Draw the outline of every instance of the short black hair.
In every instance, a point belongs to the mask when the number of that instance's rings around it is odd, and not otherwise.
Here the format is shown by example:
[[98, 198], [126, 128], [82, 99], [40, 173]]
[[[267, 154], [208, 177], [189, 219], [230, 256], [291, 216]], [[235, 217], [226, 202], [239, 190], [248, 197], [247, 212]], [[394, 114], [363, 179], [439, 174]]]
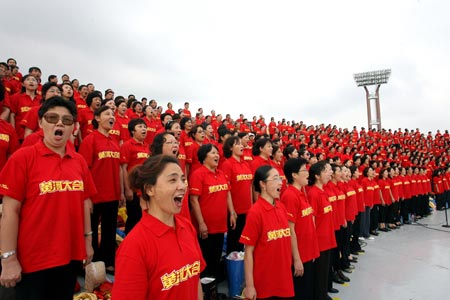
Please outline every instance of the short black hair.
[[130, 120], [128, 124], [128, 130], [130, 134], [130, 136], [133, 136], [133, 132], [135, 131], [135, 127], [140, 124], [144, 124], [147, 128], [147, 126], [144, 120], [140, 118], [137, 118]]
[[41, 119], [46, 112], [50, 109], [54, 108], [55, 107], [64, 107], [68, 109], [70, 113], [73, 117], [75, 120], [77, 117], [77, 109], [74, 103], [66, 100], [60, 96], [56, 96], [50, 98], [43, 103], [40, 108], [38, 112], [38, 115], [40, 119]]
[[217, 146], [214, 145], [209, 143], [210, 144], [205, 144], [201, 146], [200, 147], [197, 153], [199, 161], [203, 164], [204, 161], [207, 155], [213, 148], [213, 147], [217, 150], [218, 150]]
[[108, 106], [101, 106], [101, 107], [97, 109], [94, 113], [94, 117], [92, 121], [92, 125], [94, 129], [98, 129], [99, 125], [98, 121], [94, 118], [97, 116], [100, 116], [103, 112], [109, 109], [113, 110]]
[[240, 138], [237, 136], [231, 136], [225, 140], [223, 147], [223, 153], [225, 158], [230, 158], [232, 155], [232, 149], [235, 144], [240, 141]]
[[292, 174], [297, 173], [301, 170], [300, 169], [303, 165], [307, 165], [307, 160], [303, 158], [291, 158], [286, 161], [286, 162], [283, 168], [284, 173], [288, 183], [291, 184], [295, 181], [294, 180]]
[[102, 96], [101, 92], [96, 90], [97, 91], [94, 91], [88, 94], [86, 98], [86, 103], [88, 107], [92, 104], [93, 99], [96, 97], [100, 97], [101, 101], [102, 100]]

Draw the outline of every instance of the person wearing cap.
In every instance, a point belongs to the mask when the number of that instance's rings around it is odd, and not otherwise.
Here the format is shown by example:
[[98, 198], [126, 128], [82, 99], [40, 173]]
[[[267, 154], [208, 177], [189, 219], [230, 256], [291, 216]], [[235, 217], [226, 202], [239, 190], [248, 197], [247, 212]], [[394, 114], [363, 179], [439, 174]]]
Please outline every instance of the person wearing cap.
[[92, 120], [94, 119], [94, 112], [101, 106], [102, 96], [100, 91], [95, 91], [88, 94], [86, 100], [86, 104], [88, 107], [79, 111], [80, 132], [78, 137], [80, 141], [86, 138], [89, 134], [93, 132]]
[[[90, 171], [94, 179], [98, 194], [92, 197], [93, 204], [93, 213], [91, 217], [92, 230], [93, 234], [93, 246], [95, 253], [94, 261], [104, 261], [107, 272], [114, 273], [115, 244], [119, 200], [123, 200], [123, 180], [121, 180], [120, 161], [120, 147], [114, 140], [109, 133], [115, 122], [114, 111], [108, 106], [102, 106], [94, 112], [94, 118], [92, 121], [93, 132], [83, 139], [80, 147], [79, 152], [85, 159], [88, 165]], [[101, 221], [101, 242], [99, 242], [99, 225]]]
[[82, 156], [76, 153], [67, 143], [72, 132], [76, 115], [76, 106], [60, 97], [53, 97], [45, 102], [39, 110], [40, 124], [44, 134], [43, 140], [32, 146], [20, 149], [12, 155], [0, 174], [0, 192], [3, 196], [3, 215], [1, 221], [1, 253], [2, 273], [0, 277], [0, 284], [5, 287], [16, 287], [16, 299], [47, 299], [54, 294], [59, 299], [69, 300], [73, 298], [73, 292], [76, 280], [76, 273], [84, 259], [88, 264], [93, 256], [91, 226], [90, 221], [91, 197], [97, 192], [87, 165]]

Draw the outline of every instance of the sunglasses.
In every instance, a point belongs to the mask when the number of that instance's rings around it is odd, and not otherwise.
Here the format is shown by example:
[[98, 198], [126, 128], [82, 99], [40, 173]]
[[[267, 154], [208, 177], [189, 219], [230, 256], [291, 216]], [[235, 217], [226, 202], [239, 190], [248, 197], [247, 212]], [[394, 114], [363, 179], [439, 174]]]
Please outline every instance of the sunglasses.
[[43, 117], [48, 123], [53, 124], [57, 124], [61, 119], [61, 122], [65, 125], [69, 126], [74, 124], [74, 120], [73, 116], [69, 115], [65, 115], [61, 116], [55, 113], [47, 113], [43, 115]]

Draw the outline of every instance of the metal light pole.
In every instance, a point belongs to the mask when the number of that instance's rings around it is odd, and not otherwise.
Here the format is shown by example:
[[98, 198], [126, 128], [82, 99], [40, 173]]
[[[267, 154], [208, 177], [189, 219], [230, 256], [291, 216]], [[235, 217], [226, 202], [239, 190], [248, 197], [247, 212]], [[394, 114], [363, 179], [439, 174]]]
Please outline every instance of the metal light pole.
[[[372, 126], [376, 126], [379, 131], [381, 130], [381, 117], [379, 97], [379, 91], [381, 84], [384, 84], [388, 82], [391, 73], [391, 69], [384, 69], [386, 70], [381, 70], [361, 73], [357, 73], [353, 75], [355, 81], [358, 87], [363, 86], [366, 92], [366, 97], [368, 120], [368, 130], [372, 129]], [[375, 92], [370, 92], [368, 86], [376, 85]], [[375, 115], [371, 114], [373, 109], [375, 111]]]

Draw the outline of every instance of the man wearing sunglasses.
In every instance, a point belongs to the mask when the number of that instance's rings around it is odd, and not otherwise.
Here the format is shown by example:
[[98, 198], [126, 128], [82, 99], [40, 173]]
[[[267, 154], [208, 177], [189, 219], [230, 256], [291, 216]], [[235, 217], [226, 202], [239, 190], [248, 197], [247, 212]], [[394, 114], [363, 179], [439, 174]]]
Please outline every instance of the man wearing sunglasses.
[[85, 160], [67, 143], [72, 132], [77, 114], [75, 104], [58, 96], [51, 98], [44, 102], [38, 112], [40, 126], [43, 130], [44, 139], [32, 146], [21, 148], [12, 155], [0, 174], [0, 193], [3, 197], [3, 215], [1, 221], [1, 256], [2, 272], [0, 278], [0, 284], [5, 287], [15, 287], [17, 299], [48, 299], [49, 295], [58, 295], [58, 299], [72, 299], [76, 278], [76, 272], [83, 260], [89, 263], [93, 256], [92, 243], [92, 234], [90, 222], [91, 196], [95, 194], [96, 190]]

